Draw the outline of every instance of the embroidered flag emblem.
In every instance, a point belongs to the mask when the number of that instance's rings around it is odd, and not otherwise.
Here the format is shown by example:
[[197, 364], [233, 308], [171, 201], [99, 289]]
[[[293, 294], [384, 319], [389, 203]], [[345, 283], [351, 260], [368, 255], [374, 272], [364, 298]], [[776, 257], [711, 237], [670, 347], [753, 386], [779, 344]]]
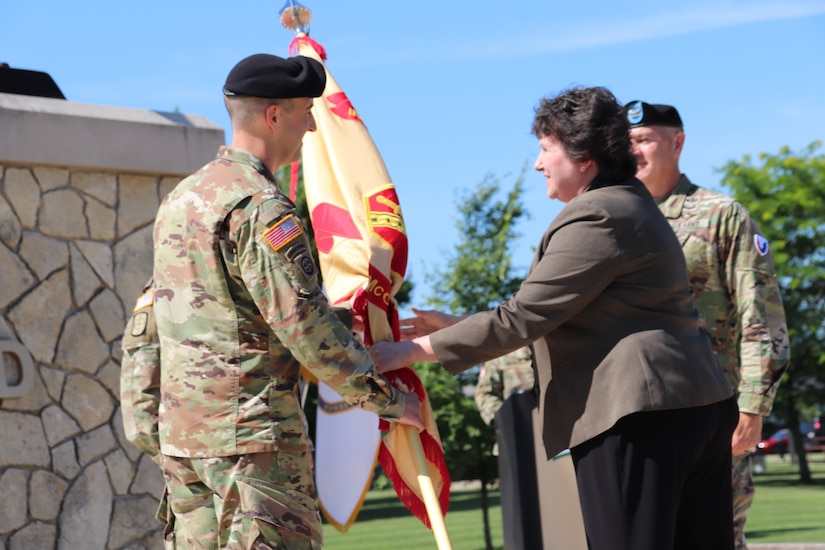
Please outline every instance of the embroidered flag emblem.
[[352, 120], [363, 123], [354, 107], [349, 99], [343, 91], [341, 91], [328, 96], [328, 101], [333, 105], [330, 109], [333, 113], [346, 120]]
[[148, 306], [152, 306], [154, 299], [154, 290], [149, 290], [138, 298], [132, 312], [136, 312], [141, 309]]
[[269, 229], [264, 234], [264, 238], [275, 251], [279, 250], [294, 239], [302, 234], [302, 230], [292, 215], [290, 215], [285, 218]]
[[755, 246], [758, 252], [761, 256], [765, 256], [768, 252], [769, 246], [767, 239], [762, 236], [757, 234], [758, 235], [754, 235], [754, 240]]

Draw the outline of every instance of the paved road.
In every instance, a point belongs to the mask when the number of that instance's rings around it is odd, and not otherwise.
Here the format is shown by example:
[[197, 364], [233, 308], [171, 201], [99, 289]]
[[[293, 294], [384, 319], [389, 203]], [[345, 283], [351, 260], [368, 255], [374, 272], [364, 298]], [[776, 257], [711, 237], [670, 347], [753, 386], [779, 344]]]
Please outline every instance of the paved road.
[[825, 542], [823, 543], [748, 543], [749, 550], [825, 550]]

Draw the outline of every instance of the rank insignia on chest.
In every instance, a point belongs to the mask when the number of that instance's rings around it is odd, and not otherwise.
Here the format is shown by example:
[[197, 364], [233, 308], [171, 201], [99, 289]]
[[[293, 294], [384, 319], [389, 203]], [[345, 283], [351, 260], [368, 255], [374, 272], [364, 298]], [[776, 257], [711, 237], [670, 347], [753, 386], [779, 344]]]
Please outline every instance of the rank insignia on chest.
[[296, 238], [302, 235], [302, 231], [300, 226], [295, 219], [293, 215], [289, 215], [267, 230], [263, 235], [265, 240], [272, 248], [276, 252], [280, 250], [285, 246]]

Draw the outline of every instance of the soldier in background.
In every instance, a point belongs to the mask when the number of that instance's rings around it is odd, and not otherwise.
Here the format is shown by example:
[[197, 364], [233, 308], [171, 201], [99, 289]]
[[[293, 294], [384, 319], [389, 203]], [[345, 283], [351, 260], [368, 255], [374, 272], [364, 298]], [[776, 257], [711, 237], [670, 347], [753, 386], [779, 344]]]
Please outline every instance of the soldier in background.
[[686, 139], [681, 118], [675, 107], [632, 101], [625, 108], [631, 127], [631, 138], [638, 165], [637, 176], [648, 188], [676, 233], [685, 254], [689, 278], [699, 314], [710, 336], [714, 354], [736, 392], [739, 409], [739, 422], [732, 439], [733, 466], [732, 473], [736, 550], [746, 550], [744, 531], [747, 514], [754, 497], [751, 450], [761, 440], [762, 418], [770, 414], [779, 382], [789, 363], [790, 354], [787, 327], [773, 260], [767, 241], [745, 208], [731, 197], [693, 185], [679, 169], [679, 159]]
[[154, 226], [154, 309], [160, 345], [161, 365], [158, 427], [168, 509], [164, 538], [167, 548], [268, 548], [319, 549], [324, 541], [311, 464], [311, 449], [297, 388], [302, 365], [340, 394], [345, 401], [388, 419], [423, 428], [417, 395], [396, 390], [378, 373], [366, 350], [334, 313], [320, 286], [307, 235], [293, 203], [279, 191], [273, 175], [280, 166], [299, 160], [304, 132], [316, 130], [311, 108], [324, 89], [326, 78], [322, 64], [301, 55], [287, 59], [260, 53], [241, 60], [230, 72], [223, 88], [232, 128], [232, 144], [219, 149], [217, 158], [178, 184], [161, 203]]
[[[523, 347], [509, 354], [487, 362], [482, 365], [475, 391], [474, 398], [483, 421], [488, 425], [492, 425], [496, 414], [508, 397], [512, 394], [532, 390], [534, 386], [534, 377], [530, 347]], [[496, 445], [493, 454], [498, 454]]]

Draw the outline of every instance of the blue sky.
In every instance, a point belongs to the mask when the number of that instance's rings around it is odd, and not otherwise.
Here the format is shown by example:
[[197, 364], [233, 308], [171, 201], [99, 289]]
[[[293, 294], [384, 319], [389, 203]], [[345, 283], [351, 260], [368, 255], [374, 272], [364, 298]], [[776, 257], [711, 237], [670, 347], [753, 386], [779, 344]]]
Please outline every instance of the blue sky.
[[[327, 66], [359, 112], [383, 156], [400, 197], [410, 240], [409, 274], [420, 289], [415, 301], [425, 297], [424, 276], [457, 242], [455, 203], [458, 192], [474, 187], [490, 173], [509, 186], [527, 165], [525, 200], [532, 218], [519, 227], [522, 236], [513, 250], [517, 266], [527, 269], [535, 242], [563, 205], [546, 198], [543, 178], [531, 170], [538, 143], [529, 132], [534, 109], [541, 97], [555, 94], [572, 85], [606, 85], [622, 103], [635, 99], [677, 106], [688, 134], [681, 167], [695, 183], [719, 188], [717, 168], [746, 154], [775, 153], [785, 144], [797, 152], [825, 134], [825, 0], [712, 0], [626, 3], [584, 0], [564, 3], [532, 1], [498, 2], [305, 0], [313, 13], [310, 35], [328, 49]], [[196, 2], [188, 1], [123, 3], [92, 1], [66, 2], [33, 0], [0, 6], [0, 60], [15, 68], [49, 72], [70, 101], [200, 114], [224, 128], [231, 139], [220, 90], [228, 70], [242, 57], [259, 52], [285, 55], [293, 33], [281, 27], [278, 14], [283, 1]]]

